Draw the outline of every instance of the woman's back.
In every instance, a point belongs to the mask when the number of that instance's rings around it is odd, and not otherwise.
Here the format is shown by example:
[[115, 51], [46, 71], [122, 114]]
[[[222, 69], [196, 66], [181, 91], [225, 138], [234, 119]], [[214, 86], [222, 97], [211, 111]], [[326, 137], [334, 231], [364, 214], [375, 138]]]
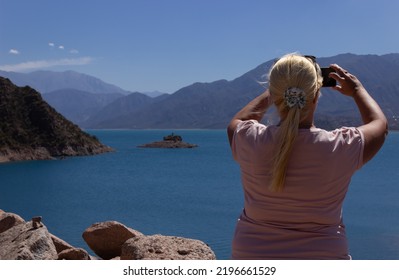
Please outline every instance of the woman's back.
[[[274, 126], [267, 127], [254, 121], [247, 121], [241, 123], [238, 127], [232, 141], [232, 150], [235, 158], [240, 165], [244, 194], [244, 211], [239, 222], [241, 231], [250, 230], [246, 234], [235, 237], [234, 243], [236, 249], [234, 258], [245, 258], [246, 254], [253, 255], [258, 253], [264, 258], [272, 258], [277, 256], [275, 251], [272, 256], [268, 256], [274, 247], [283, 242], [292, 246], [284, 251], [284, 257], [289, 250], [291, 258], [305, 258], [310, 250], [319, 250], [324, 253], [318, 256], [312, 253], [312, 258], [347, 258], [348, 254], [341, 212], [343, 202], [351, 177], [356, 170], [361, 167], [364, 143], [361, 132], [354, 128], [343, 128], [329, 132], [318, 128], [300, 129], [293, 148], [287, 171], [284, 192], [272, 192], [268, 187], [271, 180], [270, 172], [273, 161], [273, 151], [278, 127]], [[263, 240], [252, 247], [247, 245], [238, 250], [243, 239], [248, 239], [247, 234], [251, 235], [255, 234]], [[337, 250], [325, 257], [326, 246], [331, 246], [332, 241]], [[297, 245], [304, 242], [303, 238], [309, 239], [305, 247]], [[323, 235], [322, 241], [314, 236]], [[269, 247], [263, 247], [258, 244]]]

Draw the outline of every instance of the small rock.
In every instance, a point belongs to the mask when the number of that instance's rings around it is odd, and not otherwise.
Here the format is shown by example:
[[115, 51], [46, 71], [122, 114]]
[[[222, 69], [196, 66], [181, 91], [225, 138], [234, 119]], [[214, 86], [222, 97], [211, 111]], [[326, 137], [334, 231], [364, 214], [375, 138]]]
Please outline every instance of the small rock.
[[40, 216], [34, 216], [36, 217], [32, 217], [31, 222], [32, 220], [32, 226], [35, 230], [36, 229], [40, 227], [43, 226], [41, 222], [42, 222], [42, 217]]
[[58, 255], [58, 259], [61, 260], [89, 260], [91, 259], [88, 253], [88, 252], [81, 248], [69, 248], [71, 249], [66, 249], [59, 253]]

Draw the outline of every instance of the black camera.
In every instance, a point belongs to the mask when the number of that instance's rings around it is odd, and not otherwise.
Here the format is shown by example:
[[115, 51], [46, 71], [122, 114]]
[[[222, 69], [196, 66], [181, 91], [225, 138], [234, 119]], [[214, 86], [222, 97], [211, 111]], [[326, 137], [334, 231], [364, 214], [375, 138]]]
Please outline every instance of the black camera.
[[335, 72], [335, 70], [331, 68], [321, 68], [322, 78], [323, 76], [323, 82], [322, 87], [335, 87], [336, 85], [336, 80], [332, 78], [329, 77], [329, 75], [331, 72]]

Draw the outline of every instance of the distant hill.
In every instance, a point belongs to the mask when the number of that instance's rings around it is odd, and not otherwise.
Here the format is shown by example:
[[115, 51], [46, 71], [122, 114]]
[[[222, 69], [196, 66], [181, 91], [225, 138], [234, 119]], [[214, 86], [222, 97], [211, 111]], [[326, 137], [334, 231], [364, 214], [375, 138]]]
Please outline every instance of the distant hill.
[[94, 137], [84, 132], [78, 127], [66, 119], [58, 113], [44, 101], [39, 93], [30, 87], [17, 87], [10, 80], [0, 77], [0, 162], [15, 160], [48, 159], [54, 157], [82, 155], [90, 155], [110, 151], [110, 148], [102, 144]]
[[42, 95], [44, 100], [48, 102], [51, 106], [57, 109], [57, 111], [67, 118], [67, 119], [80, 126], [92, 116], [96, 114], [104, 107], [116, 100], [124, 96], [119, 93], [111, 93], [107, 94], [99, 93], [91, 93], [74, 89], [64, 89], [60, 90], [54, 91]]
[[159, 96], [167, 94], [165, 95], [169, 94], [167, 93], [156, 91], [152, 91], [150, 92], [141, 92], [144, 94], [150, 97], [154, 98]]
[[117, 99], [110, 103], [105, 106], [85, 121], [81, 123], [82, 127], [90, 127], [95, 126], [99, 128], [102, 127], [102, 122], [111, 123], [117, 123], [126, 116], [147, 106], [158, 101], [168, 97], [168, 94], [161, 95], [154, 98], [152, 98], [144, 94], [137, 92], [135, 92]]
[[[197, 128], [225, 128], [234, 114], [248, 102], [266, 89], [259, 82], [266, 81], [266, 75], [274, 62], [271, 60], [260, 65], [254, 69], [231, 81], [221, 80], [209, 83], [196, 83], [183, 88], [172, 94], [161, 99], [143, 103], [132, 110], [121, 111], [116, 107], [114, 113], [108, 111], [109, 118], [102, 118], [101, 121], [96, 122], [95, 118], [90, 118], [84, 125], [88, 128]], [[381, 106], [387, 116], [391, 129], [399, 129], [398, 119], [399, 115], [399, 54], [391, 54], [379, 56], [375, 55], [364, 55], [343, 54], [332, 57], [318, 59], [318, 63], [322, 66], [327, 66], [333, 63], [337, 63], [357, 76]], [[318, 126], [328, 129], [344, 125], [357, 125], [361, 123], [360, 115], [352, 99], [344, 96], [337, 92], [327, 89], [322, 89], [322, 97], [320, 98], [315, 118]], [[271, 109], [266, 118], [276, 121], [277, 117]]]
[[55, 91], [67, 89], [74, 89], [90, 93], [117, 93], [126, 95], [128, 92], [116, 86], [106, 83], [99, 79], [91, 76], [73, 71], [58, 72], [48, 71], [37, 71], [29, 73], [21, 73], [0, 71], [0, 76], [8, 78], [15, 84], [19, 86], [24, 86], [28, 85], [43, 94]]

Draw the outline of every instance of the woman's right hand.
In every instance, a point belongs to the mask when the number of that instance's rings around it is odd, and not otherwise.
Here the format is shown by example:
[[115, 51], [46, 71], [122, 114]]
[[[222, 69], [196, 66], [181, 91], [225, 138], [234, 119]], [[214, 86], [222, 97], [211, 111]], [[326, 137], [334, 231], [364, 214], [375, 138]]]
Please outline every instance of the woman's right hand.
[[350, 73], [346, 70], [336, 64], [333, 64], [329, 66], [335, 70], [335, 72], [330, 73], [330, 77], [336, 80], [338, 85], [332, 88], [340, 92], [345, 95], [353, 97], [354, 95], [360, 91], [364, 90], [364, 88], [360, 81], [357, 78], [357, 77]]

